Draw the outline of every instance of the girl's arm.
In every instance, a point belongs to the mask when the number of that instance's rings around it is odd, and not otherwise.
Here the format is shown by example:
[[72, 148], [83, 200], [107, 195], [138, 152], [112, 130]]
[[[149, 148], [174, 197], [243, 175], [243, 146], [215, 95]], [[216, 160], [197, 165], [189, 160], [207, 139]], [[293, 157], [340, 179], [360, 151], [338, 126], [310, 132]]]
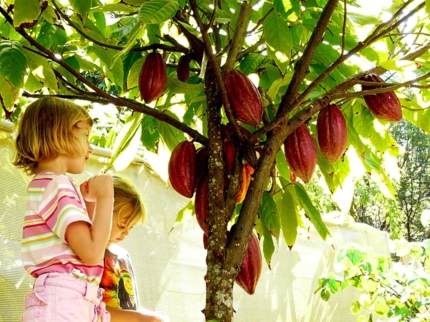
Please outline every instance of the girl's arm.
[[113, 203], [113, 185], [111, 176], [107, 175], [100, 175], [89, 179], [85, 184], [85, 188], [81, 189], [84, 198], [87, 202], [95, 204], [93, 223], [92, 229], [86, 222], [80, 221], [72, 223], [67, 227], [66, 234], [66, 238], [72, 249], [80, 258], [83, 262], [92, 265], [96, 265], [102, 260], [108, 241], [111, 227]]
[[125, 310], [117, 308], [106, 307], [107, 311], [111, 314], [111, 322], [163, 322], [163, 319], [154, 315], [142, 313], [137, 311], [127, 310]]

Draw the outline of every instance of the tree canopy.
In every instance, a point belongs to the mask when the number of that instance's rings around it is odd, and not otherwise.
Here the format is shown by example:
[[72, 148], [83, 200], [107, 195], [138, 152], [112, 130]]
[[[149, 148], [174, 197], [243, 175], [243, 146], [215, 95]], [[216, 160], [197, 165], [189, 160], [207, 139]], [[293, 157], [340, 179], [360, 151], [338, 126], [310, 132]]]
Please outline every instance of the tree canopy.
[[[430, 4], [426, 1], [387, 1], [289, 0], [283, 1], [119, 0], [3, 0], [0, 7], [0, 93], [3, 119], [15, 121], [21, 109], [34, 99], [48, 94], [87, 103], [96, 122], [91, 143], [114, 150], [109, 166], [119, 171], [127, 166], [136, 153], [155, 153], [167, 155], [187, 139], [198, 148], [207, 147], [207, 165], [195, 175], [204, 174], [208, 186], [204, 207], [208, 208], [207, 227], [207, 293], [205, 312], [206, 320], [231, 321], [233, 316], [232, 289], [253, 232], [258, 232], [265, 262], [269, 265], [279, 239], [293, 248], [299, 230], [313, 224], [324, 240], [329, 234], [321, 215], [322, 208], [307, 190], [306, 181], [299, 174], [303, 164], [295, 167], [286, 154], [302, 156], [303, 163], [311, 160], [309, 150], [314, 143], [317, 171], [312, 170], [313, 179], [330, 192], [334, 205], [344, 212], [350, 208], [355, 182], [367, 173], [385, 196], [395, 199], [394, 181], [399, 179], [396, 159], [401, 149], [389, 131], [393, 122], [376, 116], [362, 96], [369, 95], [380, 100], [376, 107], [392, 107], [396, 96], [399, 101], [403, 119], [428, 133], [430, 128], [429, 90]], [[347, 141], [341, 157], [332, 164], [321, 152], [317, 126], [320, 111], [333, 104], [338, 106], [345, 120]], [[160, 97], [146, 103], [141, 91], [153, 93], [147, 82], [159, 86], [160, 69], [156, 69], [154, 78], [140, 76], [149, 53], [159, 53], [166, 66], [166, 83]], [[180, 59], [185, 56], [190, 63], [188, 78], [178, 78]], [[296, 136], [297, 130], [310, 132], [305, 145], [301, 135], [289, 149], [285, 141]], [[245, 177], [249, 184], [244, 200], [237, 204], [239, 193]], [[235, 148], [228, 162], [224, 149], [230, 140]], [[226, 76], [233, 71], [241, 71], [233, 81], [227, 83]], [[242, 175], [247, 163], [252, 166], [252, 174]], [[184, 211], [194, 212], [194, 198]], [[370, 74], [379, 75], [380, 81], [364, 78]], [[260, 104], [249, 97], [262, 97]]]

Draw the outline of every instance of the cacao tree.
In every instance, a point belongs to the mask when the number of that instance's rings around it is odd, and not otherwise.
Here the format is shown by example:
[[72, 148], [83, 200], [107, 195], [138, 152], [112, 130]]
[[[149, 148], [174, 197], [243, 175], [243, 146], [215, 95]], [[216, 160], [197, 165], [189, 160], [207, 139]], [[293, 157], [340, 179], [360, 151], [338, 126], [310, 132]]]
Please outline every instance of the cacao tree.
[[[236, 278], [251, 291], [258, 280], [258, 262], [263, 258], [268, 266], [280, 237], [290, 247], [294, 246], [298, 228], [313, 225], [324, 240], [330, 234], [322, 220], [317, 200], [312, 200], [306, 190], [306, 181], [315, 176], [332, 192], [334, 201], [340, 209], [347, 209], [351, 196], [344, 195], [360, 176], [369, 172], [385, 195], [395, 198], [389, 164], [398, 154], [398, 145], [388, 132], [391, 124], [401, 118], [429, 132], [429, 57], [430, 39], [428, 35], [430, 4], [426, 1], [392, 1], [372, 3], [375, 13], [369, 14], [369, 2], [328, 0], [245, 1], [159, 0], [1, 0], [0, 91], [3, 119], [14, 121], [29, 101], [47, 94], [102, 105], [106, 114], [115, 105], [114, 119], [108, 124], [96, 121], [93, 143], [115, 150], [110, 165], [119, 169], [128, 165], [122, 155], [174, 149], [186, 139], [196, 146], [188, 156], [196, 163], [188, 161], [181, 186], [188, 196], [193, 193], [188, 209], [202, 209], [203, 217], [197, 216], [207, 235], [206, 305], [203, 312], [207, 320], [232, 321], [234, 312], [232, 294]], [[317, 129], [318, 112], [334, 103], [343, 115], [346, 124], [332, 137], [347, 136], [345, 146], [320, 151], [318, 136], [327, 138], [333, 129]], [[297, 130], [306, 133], [306, 146], [297, 139], [290, 145], [286, 139]], [[256, 232], [264, 256], [258, 257], [260, 248], [247, 245]], [[306, 162], [287, 164], [300, 151]], [[171, 162], [187, 159], [181, 149]], [[170, 177], [170, 181], [179, 180], [177, 169]], [[247, 274], [237, 275], [248, 262]], [[180, 164], [173, 164], [172, 168], [181, 169]], [[206, 185], [206, 193], [200, 191]]]

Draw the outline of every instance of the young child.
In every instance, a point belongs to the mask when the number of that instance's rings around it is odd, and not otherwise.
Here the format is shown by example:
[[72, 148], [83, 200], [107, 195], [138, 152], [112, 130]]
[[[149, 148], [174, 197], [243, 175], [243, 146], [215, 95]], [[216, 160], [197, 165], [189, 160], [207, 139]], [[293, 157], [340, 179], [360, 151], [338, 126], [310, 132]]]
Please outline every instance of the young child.
[[113, 177], [114, 195], [114, 202], [111, 234], [109, 240], [109, 244], [106, 250], [104, 259], [105, 265], [102, 279], [100, 285], [104, 290], [103, 299], [111, 316], [111, 322], [118, 322], [124, 321], [131, 322], [136, 321], [145, 322], [160, 322], [164, 320], [149, 311], [144, 313], [138, 311], [140, 307], [138, 296], [136, 279], [128, 252], [117, 244], [126, 238], [134, 225], [144, 223], [146, 219], [146, 209], [139, 193], [132, 182], [121, 176], [115, 175]]
[[28, 193], [22, 239], [22, 258], [24, 267], [35, 279], [33, 290], [25, 296], [25, 311], [22, 317], [23, 322], [77, 322], [111, 321], [109, 314], [105, 311], [99, 284], [103, 270], [103, 259], [110, 233], [113, 202], [113, 185], [111, 176], [105, 175], [92, 177], [78, 188], [67, 173], [78, 174], [83, 172], [92, 150], [89, 144], [89, 136], [93, 123], [85, 108], [65, 100], [53, 97], [44, 97], [30, 104], [25, 110], [18, 125], [15, 144], [16, 152], [13, 163], [17, 167], [34, 176], [28, 187]]

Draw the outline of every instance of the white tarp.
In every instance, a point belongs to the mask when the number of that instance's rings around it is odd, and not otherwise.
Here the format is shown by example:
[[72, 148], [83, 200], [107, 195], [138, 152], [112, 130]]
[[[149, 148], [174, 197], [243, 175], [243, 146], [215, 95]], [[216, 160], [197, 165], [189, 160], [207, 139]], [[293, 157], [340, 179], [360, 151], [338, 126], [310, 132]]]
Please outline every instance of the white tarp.
[[[205, 321], [201, 311], [205, 305], [205, 286], [204, 277], [206, 273], [205, 260], [206, 252], [203, 247], [202, 232], [194, 217], [187, 218], [181, 223], [175, 225], [175, 219], [179, 210], [187, 204], [188, 200], [179, 195], [168, 185], [150, 172], [143, 163], [135, 163], [121, 173], [132, 179], [142, 194], [148, 210], [149, 217], [146, 226], [134, 228], [130, 236], [122, 244], [130, 253], [137, 274], [141, 302], [145, 308], [169, 316], [171, 322], [194, 322]], [[331, 243], [324, 242], [312, 228], [307, 236], [300, 236], [291, 252], [282, 241], [272, 257], [271, 270], [265, 264], [255, 294], [250, 296], [236, 285], [234, 293], [235, 322], [267, 321], [272, 322], [336, 322], [355, 321], [349, 310], [351, 302], [357, 298], [358, 293], [354, 290], [347, 290], [335, 295], [327, 302], [322, 301], [319, 295], [314, 293], [318, 286], [318, 279], [333, 270], [333, 262], [336, 249], [350, 242], [366, 246], [380, 254], [389, 256], [388, 235], [366, 225], [344, 221], [340, 216], [337, 222], [327, 223], [333, 238]], [[0, 322], [11, 322], [20, 321], [24, 294], [30, 290], [32, 281], [22, 267], [20, 260], [20, 241], [28, 177], [9, 163], [11, 155], [11, 127], [2, 122], [0, 130]], [[86, 174], [73, 177], [79, 183], [91, 174], [97, 174], [106, 162], [106, 158], [100, 156], [101, 151], [97, 150], [90, 160]]]

